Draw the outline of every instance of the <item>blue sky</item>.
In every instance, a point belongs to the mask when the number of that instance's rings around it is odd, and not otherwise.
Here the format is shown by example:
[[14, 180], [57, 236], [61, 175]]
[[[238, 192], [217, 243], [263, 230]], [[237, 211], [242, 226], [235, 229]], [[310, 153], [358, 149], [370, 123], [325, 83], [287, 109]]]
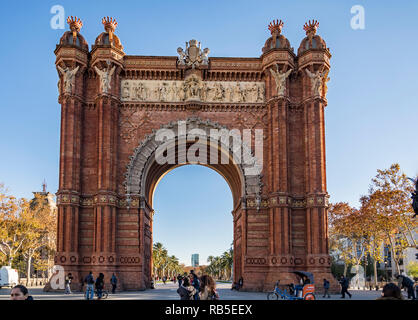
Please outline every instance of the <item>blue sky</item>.
[[[281, 18], [285, 23], [283, 32], [296, 51], [305, 34], [301, 26], [309, 19], [317, 19], [320, 23], [318, 32], [326, 41], [332, 54], [326, 121], [327, 173], [331, 201], [347, 201], [357, 206], [359, 196], [366, 193], [371, 179], [378, 168], [385, 168], [397, 161], [410, 177], [418, 174], [417, 122], [418, 116], [418, 64], [415, 59], [418, 48], [416, 18], [418, 14], [418, 2], [414, 1], [341, 0], [317, 1], [159, 1], [3, 1], [0, 5], [2, 16], [0, 26], [2, 31], [0, 57], [1, 68], [0, 137], [0, 180], [17, 196], [30, 197], [32, 191], [38, 190], [45, 177], [49, 191], [56, 193], [58, 182], [60, 108], [57, 101], [57, 86], [58, 76], [54, 65], [55, 57], [53, 51], [64, 31], [50, 28], [52, 5], [63, 5], [66, 15], [76, 15], [82, 18], [84, 25], [81, 32], [90, 45], [103, 30], [101, 20], [102, 16], [114, 16], [119, 23], [116, 33], [120, 38], [128, 55], [176, 55], [176, 48], [194, 37], [211, 49], [210, 56], [231, 56], [258, 57], [269, 34], [267, 26], [272, 19]], [[227, 185], [219, 175], [207, 168], [186, 166], [170, 172], [161, 182], [155, 194], [156, 220], [154, 237], [166, 245], [169, 251], [189, 264], [193, 248], [180, 247], [184, 238], [171, 239], [169, 235], [182, 228], [193, 214], [199, 227], [209, 224], [208, 215], [216, 216], [219, 226], [227, 228], [212, 242], [208, 241], [215, 230], [222, 232], [219, 228], [188, 228], [189, 235], [202, 251], [218, 254], [227, 249], [232, 239], [231, 195]], [[364, 5], [366, 24], [365, 30], [354, 30], [350, 27], [351, 7], [358, 4]], [[205, 182], [204, 190], [191, 187], [197, 179]], [[206, 200], [207, 194], [219, 200], [217, 204]], [[182, 186], [174, 191], [170, 186]], [[224, 237], [224, 233], [229, 232], [229, 238]]]

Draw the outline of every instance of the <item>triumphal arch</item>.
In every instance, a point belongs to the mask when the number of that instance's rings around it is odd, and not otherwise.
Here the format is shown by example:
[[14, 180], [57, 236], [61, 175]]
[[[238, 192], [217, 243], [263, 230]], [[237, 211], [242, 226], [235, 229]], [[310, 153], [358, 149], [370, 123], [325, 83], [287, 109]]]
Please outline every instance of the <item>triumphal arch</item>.
[[209, 50], [196, 40], [181, 39], [178, 49], [173, 48], [173, 56], [154, 56], [126, 55], [121, 41], [115, 33], [117, 22], [112, 18], [103, 18], [104, 30], [90, 47], [80, 33], [82, 22], [78, 17], [68, 17], [69, 31], [65, 32], [55, 50], [57, 68], [60, 78], [58, 85], [61, 108], [61, 127], [59, 189], [57, 193], [58, 211], [58, 237], [56, 262], [74, 275], [74, 285], [90, 271], [104, 273], [107, 280], [114, 271], [119, 277], [119, 290], [145, 289], [150, 286], [152, 265], [153, 193], [158, 182], [167, 172], [178, 166], [196, 163], [208, 166], [222, 175], [229, 184], [233, 196], [234, 278], [244, 277], [244, 290], [270, 290], [276, 281], [293, 282], [292, 270], [312, 271], [317, 282], [324, 277], [331, 278], [327, 223], [328, 195], [326, 185], [324, 114], [331, 54], [324, 41], [317, 33], [318, 21], [309, 21], [303, 26], [306, 34], [296, 53], [282, 33], [283, 21], [272, 21], [268, 27], [271, 35], [266, 41], [259, 57], [249, 58], [212, 57]]

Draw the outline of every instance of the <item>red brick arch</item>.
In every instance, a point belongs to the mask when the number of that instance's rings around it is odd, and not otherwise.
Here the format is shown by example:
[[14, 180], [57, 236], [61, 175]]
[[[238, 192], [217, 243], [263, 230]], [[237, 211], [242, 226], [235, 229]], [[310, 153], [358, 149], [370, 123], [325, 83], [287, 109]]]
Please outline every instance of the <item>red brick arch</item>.
[[[100, 35], [90, 50], [78, 30], [74, 31], [78, 42], [72, 44], [74, 33], [64, 35], [55, 51], [60, 76], [59, 99], [61, 106], [61, 140], [58, 200], [58, 237], [56, 261], [75, 276], [74, 284], [90, 271], [104, 273], [108, 279], [114, 271], [118, 276], [120, 289], [144, 289], [150, 286], [152, 234], [153, 191], [163, 175], [178, 165], [160, 165], [151, 159], [155, 148], [152, 140], [158, 129], [171, 127], [181, 119], [202, 130], [213, 128], [263, 130], [261, 174], [245, 175], [245, 165], [236, 163], [208, 165], [223, 176], [231, 188], [234, 204], [234, 280], [242, 276], [246, 290], [268, 290], [280, 279], [282, 283], [294, 281], [292, 270], [312, 271], [317, 281], [331, 277], [328, 247], [327, 213], [328, 197], [326, 186], [325, 131], [326, 81], [316, 86], [312, 74], [328, 74], [330, 54], [323, 40], [316, 35], [318, 46], [311, 49], [308, 36], [296, 55], [286, 39], [280, 34], [279, 47], [273, 45], [282, 25], [276, 25], [265, 45], [261, 56], [252, 58], [232, 58], [212, 57], [193, 60], [189, 53], [188, 58], [126, 55], [117, 36]], [[277, 85], [274, 70], [289, 71], [281, 87]], [[229, 153], [229, 149], [207, 143], [207, 150]], [[69, 70], [75, 71], [72, 80], [63, 73]], [[255, 157], [254, 144], [250, 144], [248, 152]], [[308, 27], [310, 33], [315, 26]]]

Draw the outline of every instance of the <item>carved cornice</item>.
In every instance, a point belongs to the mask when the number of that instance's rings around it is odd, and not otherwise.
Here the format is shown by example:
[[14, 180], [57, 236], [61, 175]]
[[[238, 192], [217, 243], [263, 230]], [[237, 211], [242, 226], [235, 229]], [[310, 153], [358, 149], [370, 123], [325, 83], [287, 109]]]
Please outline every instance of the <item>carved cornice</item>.
[[246, 198], [245, 203], [245, 209], [253, 209], [258, 207], [262, 209], [277, 207], [284, 207], [296, 209], [301, 209], [313, 207], [328, 207], [329, 200], [329, 196], [326, 194], [319, 194], [317, 195], [310, 195], [306, 197], [296, 197], [288, 195], [272, 195], [265, 197], [258, 201], [257, 198]]
[[76, 94], [63, 93], [61, 94], [60, 94], [58, 98], [58, 102], [59, 104], [63, 104], [67, 103], [71, 100], [75, 100], [79, 103], [83, 105], [85, 104], [85, 103], [82, 97]]
[[[104, 206], [102, 205], [110, 206], [114, 206], [120, 208], [128, 208], [128, 203], [125, 195], [107, 194], [85, 195], [81, 195], [63, 192], [59, 194], [57, 192], [57, 205], [75, 205], [85, 207]], [[141, 200], [139, 196], [132, 195], [130, 203], [129, 208], [135, 209], [144, 208], [145, 204], [149, 209], [149, 205], [143, 202], [145, 200]]]

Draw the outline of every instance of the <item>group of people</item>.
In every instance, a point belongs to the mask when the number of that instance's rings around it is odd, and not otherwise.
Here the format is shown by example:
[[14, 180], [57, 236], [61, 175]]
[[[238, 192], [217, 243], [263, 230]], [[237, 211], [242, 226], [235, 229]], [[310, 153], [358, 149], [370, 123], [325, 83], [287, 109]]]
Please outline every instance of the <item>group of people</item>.
[[194, 270], [191, 270], [188, 276], [186, 272], [183, 276], [179, 274], [177, 278], [179, 288], [177, 290], [181, 300], [219, 300], [219, 296], [216, 290], [216, 283], [212, 277], [208, 275], [204, 275], [199, 277], [195, 274]]
[[[93, 300], [95, 291], [96, 289], [98, 299], [101, 299], [103, 295], [104, 283], [104, 275], [103, 273], [99, 273], [99, 275], [95, 280], [92, 271], [90, 271], [88, 275], [85, 277], [83, 282], [82, 283], [82, 289], [85, 283], [86, 284], [85, 299], [88, 300]], [[113, 272], [110, 282], [112, 286], [112, 294], [114, 294], [116, 290], [117, 284], [117, 279], [115, 274]]]
[[[401, 292], [402, 289], [407, 289], [408, 299], [416, 299], [414, 288], [414, 282], [409, 278], [403, 275], [397, 275], [396, 278], [398, 281], [398, 285], [391, 283], [386, 284], [383, 288], [382, 293], [382, 297], [378, 298], [378, 300], [403, 299]], [[339, 282], [341, 286], [341, 298], [345, 298], [346, 293], [351, 299], [352, 295], [348, 290], [349, 285], [349, 281], [345, 276], [341, 275]], [[327, 279], [323, 279], [323, 287], [324, 291], [323, 298], [327, 297], [330, 298], [328, 291], [330, 287], [330, 283]]]

